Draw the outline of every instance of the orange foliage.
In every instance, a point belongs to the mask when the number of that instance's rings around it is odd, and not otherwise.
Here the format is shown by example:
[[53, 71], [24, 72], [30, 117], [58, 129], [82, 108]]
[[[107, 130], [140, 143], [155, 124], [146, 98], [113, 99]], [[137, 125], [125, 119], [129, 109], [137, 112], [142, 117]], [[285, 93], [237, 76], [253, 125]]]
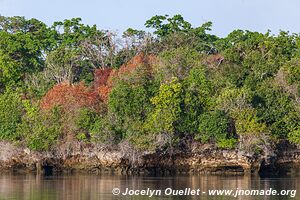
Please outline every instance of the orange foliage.
[[107, 84], [107, 82], [112, 70], [111, 68], [106, 68], [102, 69], [96, 69], [94, 73], [94, 88], [98, 88], [99, 87]]
[[129, 62], [121, 66], [119, 70], [118, 71], [119, 76], [120, 74], [129, 73], [133, 71], [134, 69], [140, 65], [149, 65], [153, 63], [155, 61], [156, 57], [152, 55], [149, 55], [145, 56], [145, 55], [141, 53], [132, 58]]
[[115, 79], [119, 79], [122, 75], [130, 73], [135, 70], [138, 66], [143, 65], [149, 65], [153, 64], [156, 60], [156, 57], [152, 55], [147, 55], [147, 56], [141, 53], [132, 58], [128, 63], [124, 64], [118, 69], [112, 69], [114, 70], [108, 69], [99, 69], [95, 71], [95, 75], [94, 79], [95, 81], [94, 86], [99, 95], [101, 99], [101, 100], [106, 101], [113, 86], [113, 82]]
[[99, 86], [97, 90], [98, 93], [101, 100], [105, 102], [107, 101], [109, 94], [110, 93], [112, 88], [111, 86], [103, 85], [101, 86]]
[[151, 65], [156, 59], [156, 57], [151, 55], [146, 56], [143, 54], [139, 54], [131, 59], [129, 62], [123, 65], [118, 69], [112, 69], [108, 68], [95, 70], [94, 75], [94, 82], [93, 89], [85, 86], [83, 83], [75, 84], [65, 83], [61, 83], [56, 85], [51, 89], [47, 93], [42, 99], [40, 105], [42, 109], [50, 109], [56, 106], [60, 106], [67, 111], [75, 110], [79, 108], [86, 107], [90, 107], [96, 108], [100, 101], [107, 101], [109, 94], [112, 89], [114, 80], [122, 77], [122, 75], [130, 73], [140, 65]]
[[113, 79], [121, 76], [124, 74], [132, 72], [135, 69], [139, 66], [142, 65], [146, 65], [150, 66], [152, 64], [156, 61], [156, 57], [152, 55], [145, 55], [142, 53], [140, 53], [132, 58], [128, 63], [124, 64], [117, 70], [113, 70], [108, 80], [109, 83], [112, 84]]
[[87, 87], [82, 83], [78, 84], [61, 83], [56, 85], [51, 89], [47, 92], [47, 93], [42, 99], [40, 105], [42, 109], [50, 109], [54, 107], [55, 106], [60, 106], [66, 111], [72, 111], [83, 107], [96, 108], [97, 104], [98, 104], [99, 100], [98, 94]]

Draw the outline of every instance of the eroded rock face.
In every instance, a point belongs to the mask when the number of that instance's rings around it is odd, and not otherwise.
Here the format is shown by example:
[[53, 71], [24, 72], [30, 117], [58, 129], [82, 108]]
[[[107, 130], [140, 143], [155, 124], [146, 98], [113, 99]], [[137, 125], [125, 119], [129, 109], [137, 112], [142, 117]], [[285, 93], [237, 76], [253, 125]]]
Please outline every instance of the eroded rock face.
[[[52, 172], [61, 171], [81, 171], [97, 173], [140, 174], [161, 174], [184, 173], [192, 173], [196, 174], [203, 173], [214, 173], [221, 174], [225, 173], [236, 174], [255, 173], [259, 172], [261, 166], [265, 161], [263, 156], [257, 156], [249, 154], [245, 152], [234, 150], [222, 150], [214, 148], [208, 145], [193, 145], [190, 149], [180, 150], [174, 150], [167, 152], [138, 152], [126, 145], [111, 147], [107, 147], [96, 144], [85, 144], [78, 142], [73, 142], [61, 144], [47, 152], [40, 152], [30, 151], [29, 149], [15, 146], [7, 142], [0, 142], [1, 147], [0, 152], [0, 165], [1, 171], [7, 170], [22, 171], [44, 172], [48, 171]], [[294, 158], [284, 162], [284, 156], [279, 157], [276, 163], [282, 165], [285, 163], [300, 163], [299, 150], [296, 156], [289, 155], [293, 152], [281, 152], [280, 156], [286, 154], [290, 158]]]

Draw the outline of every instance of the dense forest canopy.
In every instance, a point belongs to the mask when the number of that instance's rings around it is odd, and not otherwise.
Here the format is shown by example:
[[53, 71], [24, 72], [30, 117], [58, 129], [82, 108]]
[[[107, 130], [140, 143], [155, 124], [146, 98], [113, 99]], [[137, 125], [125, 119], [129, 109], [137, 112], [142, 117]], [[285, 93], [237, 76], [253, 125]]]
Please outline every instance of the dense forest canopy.
[[100, 143], [110, 145], [126, 141], [137, 149], [154, 150], [174, 147], [183, 140], [190, 139], [197, 142], [214, 144], [219, 148], [236, 148], [257, 153], [261, 153], [280, 140], [287, 140], [296, 145], [300, 145], [300, 35], [282, 31], [277, 35], [249, 31], [235, 30], [223, 39], [209, 33], [213, 24], [209, 22], [195, 28], [180, 15], [170, 16], [165, 15], [153, 17], [145, 22], [145, 27], [153, 29], [154, 33], [128, 28], [120, 38], [116, 33], [106, 30], [100, 30], [95, 26], [82, 25], [80, 17], [53, 23], [51, 27], [38, 20], [21, 17], [8, 17], [0, 16], [0, 139], [10, 141], [39, 151], [48, 150], [59, 143], [76, 140], [88, 143]]

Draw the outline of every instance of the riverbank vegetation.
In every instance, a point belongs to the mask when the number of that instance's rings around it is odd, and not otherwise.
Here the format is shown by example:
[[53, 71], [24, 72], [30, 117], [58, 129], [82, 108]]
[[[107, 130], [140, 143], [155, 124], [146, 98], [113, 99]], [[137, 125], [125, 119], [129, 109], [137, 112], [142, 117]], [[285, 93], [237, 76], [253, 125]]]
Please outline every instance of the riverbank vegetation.
[[195, 28], [180, 15], [170, 16], [153, 16], [145, 23], [145, 27], [153, 29], [153, 33], [130, 28], [120, 37], [113, 32], [86, 25], [78, 18], [56, 22], [51, 27], [35, 19], [26, 19], [22, 17], [0, 17], [0, 139], [10, 141], [37, 151], [49, 150], [54, 146], [67, 141], [77, 140], [87, 143], [100, 143], [111, 145], [126, 141], [137, 149], [152, 150], [171, 148], [179, 144], [181, 140], [191, 139], [198, 142], [214, 144], [219, 148], [231, 149], [236, 148], [257, 153], [261, 153], [281, 139], [286, 139], [296, 145], [300, 144], [300, 35], [282, 31], [276, 35], [249, 31], [235, 30], [222, 39], [210, 33], [213, 24], [209, 22]]

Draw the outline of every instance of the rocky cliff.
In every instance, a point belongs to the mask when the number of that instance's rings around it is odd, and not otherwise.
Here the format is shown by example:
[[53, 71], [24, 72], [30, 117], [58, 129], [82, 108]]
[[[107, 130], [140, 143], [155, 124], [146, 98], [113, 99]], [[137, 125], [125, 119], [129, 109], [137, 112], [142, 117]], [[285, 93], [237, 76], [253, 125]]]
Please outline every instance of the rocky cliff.
[[137, 174], [162, 174], [185, 173], [192, 173], [196, 174], [203, 173], [212, 173], [221, 174], [225, 173], [236, 174], [267, 172], [271, 170], [275, 172], [282, 171], [288, 172], [295, 171], [300, 164], [300, 151], [293, 147], [285, 148], [278, 148], [276, 157], [271, 160], [265, 156], [252, 154], [236, 150], [221, 150], [209, 145], [194, 144], [184, 150], [180, 149], [174, 149], [170, 151], [150, 152], [133, 150], [130, 146], [126, 144], [110, 147], [94, 144], [86, 144], [77, 142], [73, 142], [61, 144], [47, 152], [39, 152], [31, 151], [27, 148], [19, 147], [7, 142], [0, 142], [1, 147], [0, 152], [0, 165], [1, 171], [31, 172], [44, 173], [66, 172], [79, 171], [98, 173]]

